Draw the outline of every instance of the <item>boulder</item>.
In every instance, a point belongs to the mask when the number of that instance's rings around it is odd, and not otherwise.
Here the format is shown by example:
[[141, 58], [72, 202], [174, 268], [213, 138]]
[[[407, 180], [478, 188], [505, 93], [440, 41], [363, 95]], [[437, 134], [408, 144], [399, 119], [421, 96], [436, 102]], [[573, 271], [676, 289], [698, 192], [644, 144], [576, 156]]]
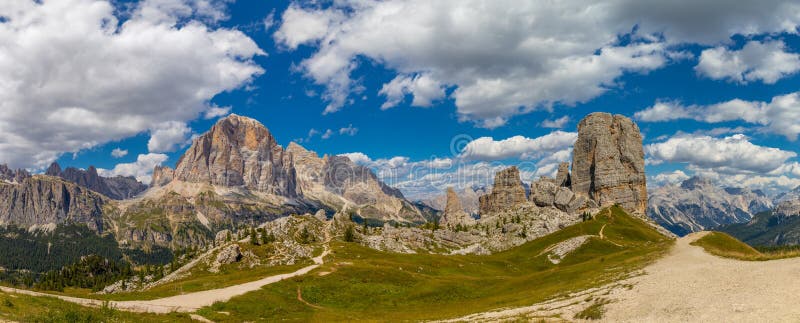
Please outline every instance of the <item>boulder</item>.
[[531, 183], [531, 189], [530, 200], [538, 206], [544, 207], [547, 206], [553, 206], [555, 203], [555, 198], [556, 194], [559, 189], [557, 185], [549, 181], [539, 180]]
[[227, 241], [229, 236], [233, 239], [233, 235], [230, 230], [225, 229], [216, 233], [215, 238], [215, 243], [218, 245], [224, 244]]
[[242, 255], [238, 244], [232, 244], [220, 250], [215, 260], [215, 264], [223, 265], [232, 263], [240, 261]]

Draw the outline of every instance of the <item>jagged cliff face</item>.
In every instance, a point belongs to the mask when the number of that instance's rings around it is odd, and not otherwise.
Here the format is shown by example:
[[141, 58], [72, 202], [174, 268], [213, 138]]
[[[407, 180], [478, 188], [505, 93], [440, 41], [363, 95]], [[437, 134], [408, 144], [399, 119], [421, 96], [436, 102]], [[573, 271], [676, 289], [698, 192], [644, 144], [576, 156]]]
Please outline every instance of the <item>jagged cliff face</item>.
[[101, 234], [106, 230], [103, 220], [104, 207], [108, 202], [105, 197], [92, 191], [56, 177], [38, 175], [24, 179], [18, 184], [0, 183], [0, 224], [6, 225], [13, 224], [22, 227], [39, 227], [72, 223], [85, 224], [91, 229]]
[[481, 215], [505, 211], [509, 210], [527, 201], [526, 193], [521, 181], [519, 171], [515, 165], [497, 173], [496, 175], [491, 193], [480, 197], [479, 203]]
[[716, 186], [709, 180], [697, 177], [693, 177], [678, 185], [668, 185], [651, 190], [647, 212], [648, 216], [664, 227], [676, 234], [681, 236], [692, 232], [713, 229], [721, 225], [746, 222], [752, 219], [757, 213], [769, 210], [774, 206], [769, 198], [762, 193], [743, 188], [721, 188]]
[[[197, 138], [178, 163], [175, 169], [159, 166], [154, 169], [152, 187], [146, 198], [151, 200], [158, 199], [171, 192], [178, 192], [182, 196], [194, 201], [196, 196], [203, 192], [213, 192], [217, 199], [217, 204], [231, 206], [213, 216], [206, 214], [212, 228], [215, 223], [246, 220], [265, 219], [293, 213], [312, 212], [322, 208], [332, 212], [344, 210], [364, 217], [386, 221], [391, 220], [399, 222], [419, 222], [424, 221], [420, 211], [405, 199], [399, 191], [382, 183], [370, 169], [356, 164], [345, 157], [337, 156], [320, 157], [293, 142], [284, 150], [262, 124], [254, 119], [233, 115], [221, 120], [207, 133]], [[250, 212], [238, 212], [239, 205], [249, 205]], [[243, 219], [250, 213], [252, 219]]]
[[99, 193], [116, 200], [121, 200], [131, 198], [147, 189], [147, 185], [143, 184], [132, 177], [125, 177], [121, 176], [113, 177], [105, 177], [99, 176], [96, 168], [92, 166], [85, 170], [70, 167], [63, 171], [58, 163], [54, 163], [46, 170], [46, 175], [57, 177], [61, 178]]
[[592, 113], [583, 119], [578, 126], [578, 138], [574, 146], [571, 179], [571, 189], [577, 194], [582, 194], [589, 197], [598, 203], [601, 207], [618, 204], [628, 211], [641, 216], [645, 215], [647, 204], [647, 196], [642, 139], [638, 126], [627, 117], [605, 113]]
[[296, 184], [296, 177], [291, 155], [283, 150], [266, 128], [256, 120], [236, 115], [232, 115], [221, 120], [208, 132], [194, 140], [191, 146], [178, 162], [174, 172], [174, 179], [196, 183], [208, 183], [214, 185], [230, 187], [240, 186], [252, 190], [287, 197], [298, 197], [301, 193]]

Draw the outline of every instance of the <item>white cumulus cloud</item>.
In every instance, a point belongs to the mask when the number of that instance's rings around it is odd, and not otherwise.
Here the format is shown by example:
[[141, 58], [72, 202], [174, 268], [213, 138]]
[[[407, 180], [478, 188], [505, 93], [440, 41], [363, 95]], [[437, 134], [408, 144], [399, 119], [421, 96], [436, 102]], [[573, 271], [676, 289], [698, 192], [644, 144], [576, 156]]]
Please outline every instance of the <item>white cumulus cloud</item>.
[[756, 145], [750, 142], [747, 137], [741, 134], [720, 138], [698, 135], [681, 135], [673, 137], [663, 142], [646, 145], [644, 150], [653, 162], [687, 163], [691, 166], [729, 173], [745, 173], [766, 174], [782, 167], [791, 158], [796, 157], [796, 153], [775, 148]]
[[339, 134], [342, 135], [354, 136], [358, 132], [358, 128], [352, 126], [354, 125], [350, 124], [346, 127], [340, 128], [339, 130]]
[[209, 109], [205, 111], [204, 116], [203, 114], [204, 119], [212, 119], [225, 116], [229, 114], [231, 109], [229, 106], [225, 107], [211, 106], [213, 107], [209, 107]]
[[540, 125], [545, 128], [562, 128], [570, 121], [570, 117], [568, 116], [563, 116], [563, 117], [552, 120], [546, 120], [542, 121]]
[[747, 101], [736, 99], [716, 104], [705, 106], [690, 105], [686, 106], [676, 102], [657, 102], [654, 106], [635, 113], [635, 118], [648, 122], [658, 122], [681, 119], [691, 119], [702, 122], [715, 123], [733, 121], [741, 121], [752, 124], [763, 126], [767, 131], [784, 136], [788, 139], [794, 141], [800, 133], [800, 123], [796, 122], [800, 119], [800, 91], [788, 94], [776, 96], [772, 98], [770, 102], [752, 101]]
[[649, 186], [656, 186], [654, 187], [662, 186], [668, 184], [675, 184], [680, 183], [691, 177], [681, 170], [674, 170], [676, 171], [660, 173], [654, 176], [650, 177], [648, 182]]
[[474, 140], [466, 144], [459, 157], [469, 160], [482, 160], [486, 161], [513, 158], [530, 159], [543, 157], [549, 154], [571, 148], [577, 138], [577, 133], [560, 131], [555, 131], [551, 133], [537, 138], [529, 138], [522, 136], [516, 136], [501, 140], [495, 140], [490, 137], [482, 137]]
[[148, 143], [148, 150], [155, 153], [164, 152], [171, 152], [184, 146], [189, 143], [189, 137], [192, 132], [190, 128], [183, 122], [172, 121], [170, 122], [160, 123], [151, 130], [151, 137]]
[[713, 48], [702, 51], [699, 62], [695, 69], [700, 74], [713, 79], [723, 79], [739, 83], [745, 83], [759, 81], [768, 84], [773, 84], [780, 79], [800, 71], [800, 54], [786, 52], [786, 45], [781, 41], [774, 40], [765, 42], [749, 41], [739, 50], [730, 50], [724, 47]]
[[[477, 0], [365, 0], [361, 1], [335, 1], [329, 6], [294, 3], [281, 15], [281, 25], [274, 34], [275, 41], [293, 51], [303, 44], [313, 49], [311, 56], [298, 63], [299, 69], [315, 83], [326, 88], [323, 98], [329, 101], [325, 113], [334, 112], [346, 105], [351, 94], [362, 88], [356, 76], [351, 75], [364, 60], [395, 72], [397, 76], [379, 91], [386, 97], [385, 109], [397, 105], [409, 94], [415, 96], [412, 105], [425, 105], [442, 96], [441, 88], [454, 88], [449, 97], [454, 100], [459, 118], [476, 122], [481, 126], [491, 128], [505, 124], [510, 117], [559, 104], [570, 105], [588, 101], [619, 85], [616, 79], [628, 72], [648, 72], [662, 67], [672, 59], [682, 59], [686, 53], [673, 51], [672, 46], [678, 44], [718, 45], [729, 41], [731, 36], [786, 32], [795, 33], [800, 19], [800, 5], [793, 1], [738, 1], [735, 6], [725, 1], [694, 1], [616, 0], [587, 2], [582, 0], [547, 1]], [[424, 87], [414, 84], [424, 78], [429, 80]], [[628, 35], [629, 41], [622, 41], [620, 35]]]
[[185, 122], [197, 118], [210, 107], [209, 100], [221, 92], [238, 89], [263, 73], [263, 69], [252, 61], [253, 56], [264, 54], [254, 41], [241, 32], [233, 29], [214, 27], [216, 21], [225, 18], [224, 1], [186, 0], [144, 1], [133, 5], [130, 9], [113, 7], [117, 3], [104, 0], [69, 0], [49, 1], [15, 0], [0, 3], [0, 62], [0, 159], [17, 167], [44, 167], [65, 152], [76, 152], [108, 142], [147, 132], [156, 133], [153, 126], [166, 122]]
[[379, 94], [386, 96], [387, 100], [380, 108], [385, 109], [391, 108], [402, 102], [409, 93], [413, 96], [412, 106], [423, 107], [427, 107], [431, 106], [433, 101], [441, 99], [445, 97], [444, 86], [426, 74], [413, 76], [399, 75], [388, 83], [384, 84]]
[[155, 166], [160, 165], [168, 159], [168, 155], [163, 154], [148, 153], [150, 154], [140, 154], [135, 162], [129, 163], [123, 163], [117, 164], [112, 170], [104, 169], [98, 169], [98, 173], [102, 176], [106, 177], [121, 176], [133, 176], [138, 180], [146, 184], [150, 183], [152, 179], [152, 172]]
[[112, 157], [117, 158], [121, 158], [129, 154], [128, 150], [126, 150], [119, 148], [114, 148], [111, 153]]

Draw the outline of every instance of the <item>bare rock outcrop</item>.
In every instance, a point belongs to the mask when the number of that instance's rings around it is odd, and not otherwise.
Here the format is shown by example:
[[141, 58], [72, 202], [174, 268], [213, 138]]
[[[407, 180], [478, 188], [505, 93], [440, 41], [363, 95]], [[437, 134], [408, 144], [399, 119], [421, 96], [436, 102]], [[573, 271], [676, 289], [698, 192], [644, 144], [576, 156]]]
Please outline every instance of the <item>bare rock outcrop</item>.
[[215, 259], [208, 270], [213, 273], [219, 272], [220, 267], [223, 265], [229, 264], [237, 262], [242, 258], [242, 254], [239, 245], [235, 243], [222, 248], [217, 255]]
[[494, 184], [491, 193], [480, 197], [479, 201], [480, 207], [480, 214], [486, 214], [508, 210], [527, 201], [526, 193], [521, 181], [519, 171], [516, 166], [513, 166], [498, 172], [495, 176]]
[[601, 206], [606, 206], [618, 204], [628, 211], [641, 216], [645, 215], [647, 207], [647, 201], [646, 178], [644, 168], [644, 155], [641, 136], [638, 126], [630, 119], [621, 115], [613, 115], [606, 113], [592, 113], [583, 119], [578, 126], [578, 138], [574, 146], [571, 180], [571, 188], [575, 193], [584, 195], [594, 200]]
[[560, 162], [555, 182], [556, 185], [563, 187], [571, 187], [571, 177], [569, 171], [569, 162]]
[[287, 197], [296, 197], [301, 194], [296, 184], [296, 177], [291, 155], [278, 145], [275, 139], [263, 124], [253, 119], [232, 114], [216, 123], [210, 131], [194, 139], [192, 145], [180, 159], [174, 173], [174, 178], [185, 182], [204, 183], [226, 187], [240, 186], [252, 190]]
[[445, 209], [440, 221], [440, 225], [452, 228], [459, 225], [466, 226], [473, 225], [475, 222], [473, 218], [465, 211], [458, 196], [452, 187], [448, 187], [446, 192], [447, 200]]
[[231, 231], [227, 229], [223, 229], [225, 230], [218, 231], [215, 236], [215, 244], [220, 245], [228, 241], [232, 240], [234, 236], [233, 236]]

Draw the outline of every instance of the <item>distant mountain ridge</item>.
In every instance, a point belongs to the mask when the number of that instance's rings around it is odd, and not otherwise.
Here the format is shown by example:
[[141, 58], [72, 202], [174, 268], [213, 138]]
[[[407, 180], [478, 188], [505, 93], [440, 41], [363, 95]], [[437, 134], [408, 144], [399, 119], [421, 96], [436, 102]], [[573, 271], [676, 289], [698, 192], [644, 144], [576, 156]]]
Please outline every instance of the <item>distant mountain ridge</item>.
[[102, 194], [112, 199], [119, 200], [129, 199], [146, 190], [149, 186], [140, 182], [131, 176], [126, 177], [122, 176], [108, 177], [99, 176], [97, 169], [92, 165], [86, 170], [70, 167], [62, 171], [61, 167], [56, 161], [50, 165], [45, 174], [50, 176], [59, 177], [63, 179]]
[[756, 246], [771, 246], [794, 245], [800, 245], [800, 197], [795, 199], [784, 199], [776, 205], [774, 209], [760, 213], [748, 222], [721, 226], [718, 230], [728, 233], [748, 244]]
[[652, 219], [677, 235], [685, 235], [692, 232], [712, 229], [721, 225], [746, 222], [753, 218], [757, 213], [769, 210], [774, 206], [772, 200], [759, 190], [752, 190], [745, 188], [723, 188], [715, 186], [711, 181], [705, 178], [695, 176], [684, 181], [679, 185], [667, 185], [651, 190], [647, 214]]
[[796, 200], [800, 199], [800, 185], [792, 190], [787, 192], [783, 192], [775, 196], [773, 203], [776, 205], [781, 204], [779, 203], [792, 200]]

